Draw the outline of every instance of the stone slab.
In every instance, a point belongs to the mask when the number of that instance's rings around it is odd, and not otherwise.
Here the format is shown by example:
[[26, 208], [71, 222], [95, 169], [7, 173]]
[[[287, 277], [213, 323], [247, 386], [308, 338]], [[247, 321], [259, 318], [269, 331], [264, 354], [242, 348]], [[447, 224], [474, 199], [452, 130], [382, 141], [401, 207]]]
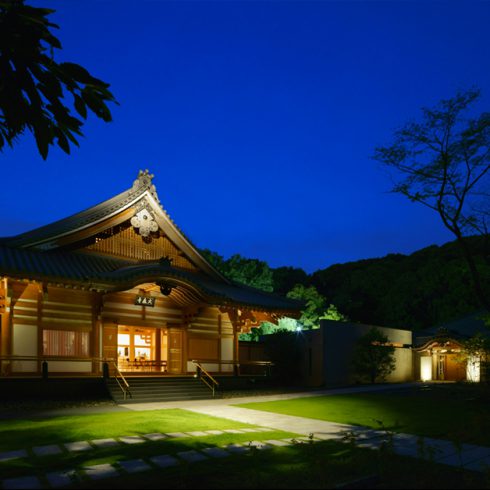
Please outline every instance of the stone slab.
[[170, 432], [165, 434], [169, 437], [175, 438], [179, 438], [190, 437], [188, 434], [181, 432]]
[[147, 441], [143, 438], [139, 436], [126, 436], [122, 437], [119, 437], [119, 440], [124, 443], [127, 444], [138, 444], [146, 442]]
[[274, 446], [282, 447], [287, 446], [291, 446], [292, 444], [291, 440], [290, 439], [286, 439], [284, 440], [268, 440], [264, 441], [266, 444]]
[[178, 457], [190, 463], [201, 461], [208, 459], [206, 455], [197, 451], [193, 450], [188, 450], [190, 451], [184, 451], [176, 453]]
[[24, 458], [28, 456], [27, 451], [24, 449], [19, 449], [21, 450], [16, 450], [4, 452], [0, 453], [0, 462], [20, 458]]
[[311, 438], [306, 436], [300, 436], [302, 437], [298, 437], [294, 438], [298, 441], [300, 441], [306, 443], [312, 443], [318, 441], [318, 439], [316, 439], [316, 437]]
[[315, 437], [322, 440], [342, 440], [343, 435], [336, 431], [326, 432], [328, 431], [323, 431], [321, 432], [315, 432]]
[[165, 439], [168, 437], [166, 434], [158, 433], [150, 433], [148, 434], [144, 434], [143, 437], [151, 441], [157, 441]]
[[243, 431], [241, 432], [246, 432], [248, 433], [253, 432], [257, 432], [261, 430], [258, 428], [243, 428], [239, 430]]
[[239, 429], [224, 429], [224, 432], [232, 434], [240, 434], [244, 433], [244, 431]]
[[36, 456], [48, 456], [57, 455], [62, 453], [62, 449], [57, 445], [53, 444], [54, 445], [36, 446], [32, 448], [33, 451]]
[[110, 447], [111, 447], [115, 446], [119, 444], [119, 442], [112, 438], [107, 438], [103, 439], [91, 440], [92, 444], [93, 444], [99, 448]]
[[149, 470], [152, 468], [146, 462], [141, 459], [134, 459], [136, 460], [119, 461], [118, 463], [126, 472], [131, 473], [135, 473]]
[[483, 458], [475, 460], [471, 462], [468, 462], [464, 467], [469, 470], [487, 473], [490, 469], [490, 457], [485, 457], [487, 458]]
[[242, 444], [229, 444], [229, 445], [222, 447], [226, 450], [232, 453], [242, 454], [245, 453], [249, 451], [249, 447], [241, 445]]
[[94, 479], [100, 479], [118, 476], [119, 472], [112, 465], [108, 464], [98, 464], [100, 465], [87, 466], [83, 467], [83, 469], [89, 478]]
[[172, 456], [168, 455], [159, 455], [150, 458], [150, 461], [154, 464], [162, 468], [165, 468], [177, 465], [179, 464], [179, 460], [176, 458]]
[[224, 434], [224, 431], [220, 430], [207, 430], [206, 432], [211, 435], [220, 435]]
[[206, 448], [202, 449], [202, 452], [207, 456], [214, 458], [220, 458], [229, 457], [230, 453], [225, 450], [221, 448], [215, 447], [208, 447], [210, 448]]
[[72, 452], [84, 451], [93, 449], [93, 447], [86, 441], [74, 441], [76, 442], [64, 443], [64, 445], [67, 450], [67, 451]]
[[6, 490], [41, 489], [42, 487], [41, 483], [38, 477], [34, 476], [24, 476], [22, 477], [12, 478], [3, 480], [2, 485], [2, 489]]
[[249, 447], [254, 447], [258, 449], [259, 450], [263, 450], [272, 448], [272, 446], [265, 443], [266, 442], [260, 441], [251, 441], [248, 443]]
[[195, 437], [199, 437], [208, 436], [209, 434], [203, 431], [193, 431], [185, 433], [188, 434], [190, 436]]
[[259, 427], [254, 431], [259, 432], [268, 432], [277, 430], [279, 429], [275, 429], [266, 427]]
[[51, 472], [46, 474], [46, 477], [51, 487], [55, 488], [59, 488], [67, 486], [73, 484], [76, 478], [76, 474], [75, 470], [69, 470], [65, 471]]
[[452, 454], [448, 454], [440, 458], [436, 458], [436, 462], [458, 467], [462, 466], [466, 467], [470, 466], [473, 468], [482, 466], [484, 461], [490, 462], [490, 447], [479, 446], [468, 444], [462, 444], [460, 448], [454, 445], [455, 452]]

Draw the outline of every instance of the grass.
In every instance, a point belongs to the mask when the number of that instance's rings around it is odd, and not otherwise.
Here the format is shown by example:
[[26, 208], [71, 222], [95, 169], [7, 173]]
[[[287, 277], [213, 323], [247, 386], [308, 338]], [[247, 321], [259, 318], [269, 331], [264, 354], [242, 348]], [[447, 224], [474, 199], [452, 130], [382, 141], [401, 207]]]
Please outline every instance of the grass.
[[[400, 457], [387, 450], [379, 451], [360, 448], [355, 445], [331, 441], [311, 443], [263, 451], [251, 450], [245, 455], [238, 455], [191, 464], [183, 462], [176, 467], [161, 469], [154, 466], [149, 471], [90, 482], [86, 477], [71, 488], [230, 488], [374, 488], [490, 488], [488, 475], [437, 464], [430, 460]], [[430, 436], [448, 437], [447, 429], [469, 428], [468, 418], [486, 415], [486, 401], [482, 395], [463, 387], [453, 386], [439, 389], [345, 396], [315, 397], [268, 403], [241, 404], [249, 408], [376, 427], [375, 419], [397, 430]], [[32, 417], [0, 421], [0, 452], [49, 444], [160, 432], [183, 432], [246, 427], [250, 425], [178, 409], [52, 417], [48, 418]], [[97, 448], [81, 453], [69, 453], [48, 457], [36, 457], [29, 449], [27, 458], [0, 463], [1, 479], [37, 474], [47, 487], [46, 472], [81, 468], [85, 466], [106, 463], [117, 465], [120, 460], [143, 459], [148, 463], [152, 456], [237, 443], [247, 444], [251, 440], [295, 438], [294, 432], [273, 431], [171, 439], [132, 445], [121, 444], [107, 448]], [[471, 431], [472, 437], [477, 433], [485, 440], [488, 425], [484, 424]], [[368, 477], [363, 483], [347, 483]]]
[[[325, 441], [311, 445], [305, 444], [271, 450], [252, 452], [243, 456], [234, 456], [224, 459], [195, 463], [191, 465], [185, 464], [163, 470], [153, 470], [135, 475], [128, 475], [97, 482], [83, 481], [72, 488], [120, 488], [124, 489], [137, 488], [153, 489], [166, 488], [226, 489], [230, 488], [245, 489], [280, 488], [284, 489], [307, 488], [363, 488], [396, 489], [400, 488], [423, 489], [488, 488], [488, 481], [485, 475], [461, 470], [411, 458], [405, 458], [366, 449], [352, 448], [347, 445], [330, 441]], [[358, 485], [350, 483], [358, 481]]]
[[27, 475], [37, 475], [42, 479], [47, 472], [64, 470], [105, 463], [113, 464], [123, 460], [140, 459], [162, 454], [175, 454], [180, 451], [197, 450], [207, 447], [222, 446], [234, 443], [246, 444], [251, 440], [294, 438], [297, 434], [290, 432], [277, 431], [236, 434], [226, 434], [184, 438], [172, 438], [131, 445], [124, 444], [103, 448], [94, 448], [89, 451], [71, 453], [65, 450], [60, 455], [39, 457], [33, 454], [32, 447], [43, 445], [135, 435], [141, 435], [149, 433], [182, 432], [231, 429], [254, 427], [250, 425], [178, 409], [57, 417], [0, 421], [0, 452], [18, 449], [27, 449], [28, 457], [11, 460], [0, 463], [0, 474], [3, 479]]
[[53, 417], [45, 418], [31, 418], [16, 420], [6, 420], [0, 421], [0, 452], [10, 450], [50, 444], [134, 435], [139, 435], [158, 432], [182, 432], [250, 427], [250, 425], [210, 416], [203, 415], [179, 409], [168, 409], [166, 410], [151, 410], [142, 412], [106, 413], [87, 415]]
[[478, 386], [460, 385], [446, 385], [402, 390], [388, 393], [384, 392], [361, 394], [310, 397], [280, 401], [239, 404], [236, 406], [269, 412], [299, 416], [335, 422], [379, 428], [381, 424], [385, 427], [395, 431], [409, 433], [429, 437], [442, 438], [460, 442], [471, 443], [490, 446], [490, 415], [488, 411], [490, 388]]

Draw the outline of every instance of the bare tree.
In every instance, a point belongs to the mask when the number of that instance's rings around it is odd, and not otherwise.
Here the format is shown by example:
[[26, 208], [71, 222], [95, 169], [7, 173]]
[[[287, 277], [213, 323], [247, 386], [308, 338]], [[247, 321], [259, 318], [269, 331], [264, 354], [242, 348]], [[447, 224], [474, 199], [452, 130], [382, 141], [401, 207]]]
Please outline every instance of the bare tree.
[[446, 228], [455, 235], [468, 265], [475, 292], [480, 303], [486, 310], [490, 312], [490, 300], [487, 296], [480, 272], [466, 237], [477, 234], [488, 235], [490, 167], [490, 113], [474, 114], [473, 105], [480, 97], [480, 92], [477, 88], [459, 92], [450, 99], [441, 101], [433, 108], [423, 108], [421, 122], [410, 122], [394, 133], [394, 139], [392, 145], [375, 149], [374, 159], [394, 170], [392, 174], [395, 182], [392, 191], [408, 197], [411, 201], [420, 203], [437, 212]]

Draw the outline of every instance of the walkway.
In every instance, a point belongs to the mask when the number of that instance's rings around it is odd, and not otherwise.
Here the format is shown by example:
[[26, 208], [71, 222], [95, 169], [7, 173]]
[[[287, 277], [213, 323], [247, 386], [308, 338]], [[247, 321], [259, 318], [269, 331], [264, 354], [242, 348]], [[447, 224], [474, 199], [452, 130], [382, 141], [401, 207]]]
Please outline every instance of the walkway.
[[403, 456], [422, 457], [439, 463], [475, 471], [490, 471], [490, 447], [465, 444], [457, 445], [450, 441], [399, 433], [394, 434], [386, 431], [307, 418], [236, 407], [232, 405], [261, 401], [270, 401], [319, 396], [331, 396], [339, 394], [402, 390], [416, 386], [420, 387], [420, 383], [407, 383], [403, 384], [379, 385], [333, 389], [308, 392], [224, 399], [123, 405], [122, 407], [131, 410], [144, 410], [168, 408], [180, 408], [195, 412], [284, 431], [289, 431], [305, 436], [313, 435], [317, 439], [327, 440], [331, 439], [344, 440], [347, 433], [359, 447], [378, 449], [383, 445], [389, 444], [395, 453]]

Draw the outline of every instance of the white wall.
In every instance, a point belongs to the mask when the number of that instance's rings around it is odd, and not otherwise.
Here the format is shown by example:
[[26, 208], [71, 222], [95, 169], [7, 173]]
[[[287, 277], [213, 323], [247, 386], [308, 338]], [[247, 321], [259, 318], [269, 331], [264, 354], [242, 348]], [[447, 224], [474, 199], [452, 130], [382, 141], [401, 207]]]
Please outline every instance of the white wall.
[[[14, 324], [13, 327], [12, 343], [13, 341], [12, 354], [15, 356], [38, 356], [38, 328], [36, 325]], [[38, 363], [35, 361], [12, 361], [12, 372], [36, 372], [38, 369]]]

